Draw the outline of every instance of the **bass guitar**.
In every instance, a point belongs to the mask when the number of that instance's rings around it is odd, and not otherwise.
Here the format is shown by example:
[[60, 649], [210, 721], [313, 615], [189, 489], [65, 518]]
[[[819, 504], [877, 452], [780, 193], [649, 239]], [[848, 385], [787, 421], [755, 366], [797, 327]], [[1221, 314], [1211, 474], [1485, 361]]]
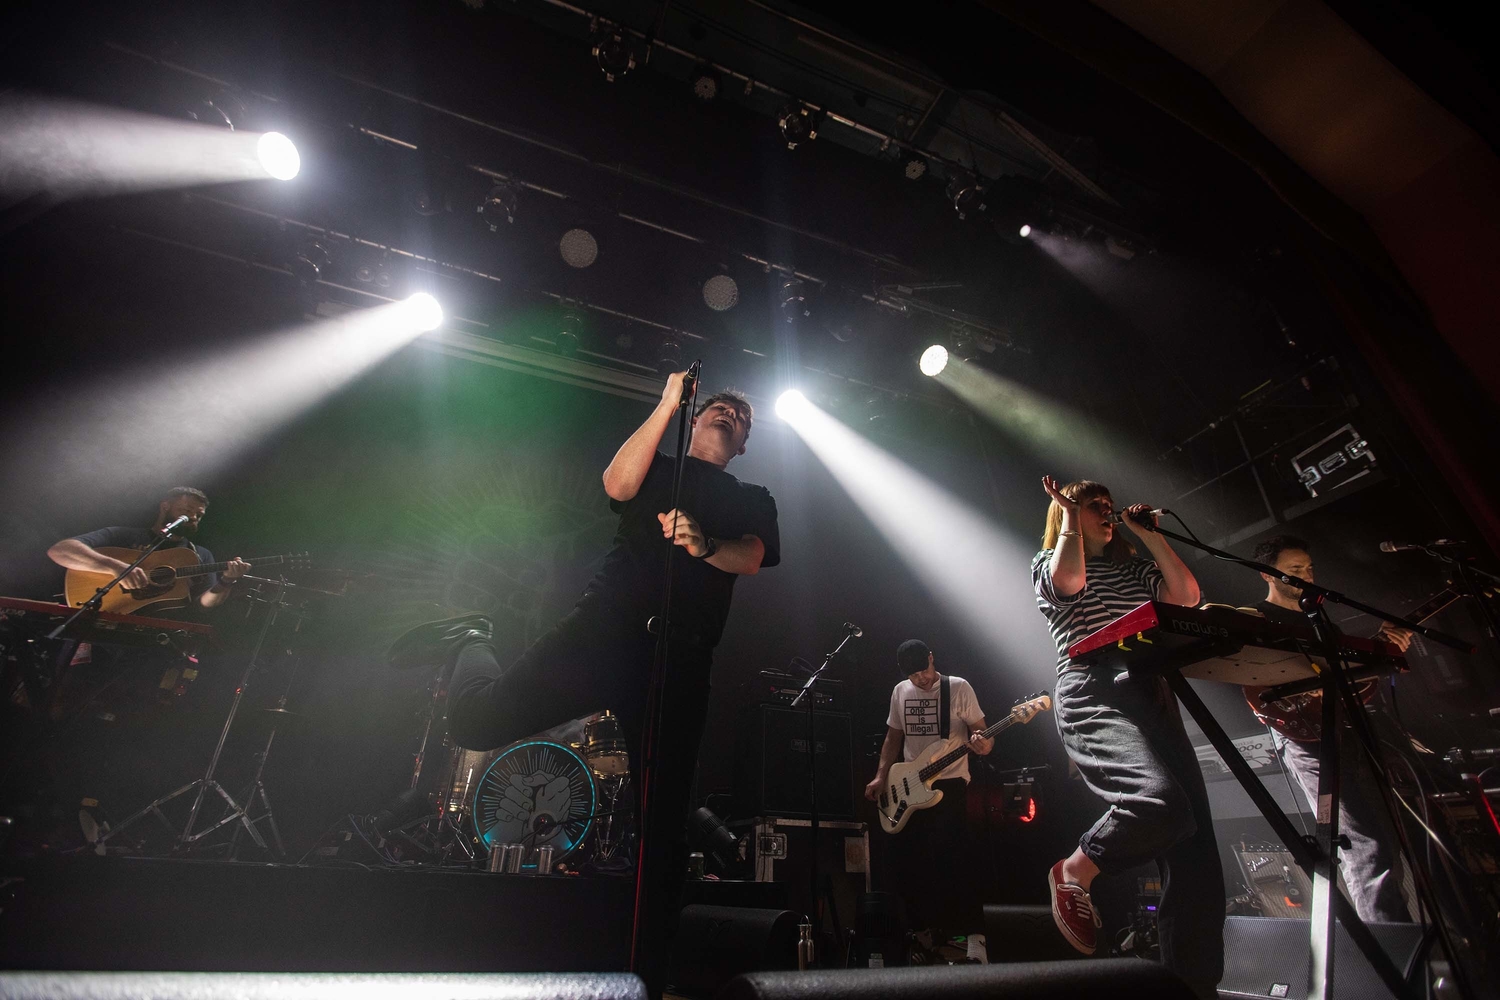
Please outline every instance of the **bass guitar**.
[[[1262, 703], [1260, 696], [1267, 686], [1243, 686], [1242, 691], [1253, 712], [1260, 721], [1288, 739], [1300, 742], [1318, 741], [1321, 737], [1322, 711], [1322, 690], [1314, 690]], [[1460, 595], [1446, 588], [1406, 615], [1407, 620], [1420, 624], [1433, 617], [1457, 600]], [[1373, 696], [1378, 683], [1374, 678], [1357, 682], [1357, 692], [1362, 702], [1368, 702]]]
[[[900, 833], [916, 811], [936, 806], [942, 799], [944, 793], [932, 787], [940, 774], [972, 749], [967, 739], [952, 738], [931, 744], [915, 761], [892, 764], [886, 783], [877, 801], [880, 824], [887, 833]], [[1016, 704], [1007, 716], [974, 735], [988, 739], [1014, 725], [1027, 723], [1038, 714], [1052, 709], [1052, 702], [1048, 693], [1043, 692]]]
[[[131, 590], [118, 586], [105, 595], [100, 610], [120, 614], [129, 614], [152, 608], [183, 607], [191, 601], [191, 578], [224, 571], [229, 562], [202, 564], [191, 547], [161, 548], [140, 564], [150, 578], [149, 586]], [[65, 600], [69, 606], [80, 607], [94, 596], [97, 590], [110, 582], [115, 574], [68, 569], [64, 581]], [[245, 559], [254, 567], [282, 565], [290, 569], [306, 569], [311, 562], [308, 552]], [[138, 557], [139, 550], [117, 547], [98, 548], [99, 553], [130, 563]]]

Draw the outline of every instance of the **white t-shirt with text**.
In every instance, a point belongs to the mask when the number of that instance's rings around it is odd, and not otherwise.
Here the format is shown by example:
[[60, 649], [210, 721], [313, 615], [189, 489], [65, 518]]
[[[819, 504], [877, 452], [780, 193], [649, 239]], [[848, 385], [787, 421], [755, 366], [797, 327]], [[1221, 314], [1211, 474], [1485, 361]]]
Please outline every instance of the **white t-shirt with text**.
[[[938, 713], [942, 675], [930, 690], [923, 690], [907, 679], [900, 681], [893, 689], [887, 725], [903, 733], [903, 761], [910, 762], [939, 739]], [[967, 740], [970, 734], [980, 729], [984, 716], [971, 685], [961, 677], [949, 675], [949, 738]], [[970, 779], [968, 754], [964, 754], [938, 776], [938, 780], [961, 778], [967, 783]]]

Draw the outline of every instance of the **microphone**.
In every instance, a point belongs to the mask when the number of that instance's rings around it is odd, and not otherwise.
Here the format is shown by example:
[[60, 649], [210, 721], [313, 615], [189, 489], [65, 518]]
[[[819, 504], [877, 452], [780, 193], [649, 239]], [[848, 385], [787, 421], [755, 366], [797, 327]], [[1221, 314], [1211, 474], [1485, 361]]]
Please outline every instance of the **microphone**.
[[[1109, 524], [1121, 524], [1125, 522], [1126, 518], [1123, 513], [1116, 512], [1109, 515], [1106, 519]], [[1162, 508], [1154, 508], [1149, 511], [1150, 515], [1154, 517], [1160, 517], [1161, 515], [1171, 513], [1168, 509]]]
[[1460, 540], [1446, 539], [1437, 539], [1430, 542], [1418, 544], [1414, 543], [1400, 543], [1392, 541], [1383, 541], [1379, 543], [1379, 550], [1388, 553], [1417, 550], [1423, 550], [1436, 547], [1448, 547], [1461, 546], [1468, 543]]
[[161, 529], [163, 535], [170, 535], [190, 522], [191, 518], [187, 515], [181, 515]]
[[843, 625], [843, 629], [853, 637], [860, 637], [864, 634], [862, 628], [850, 622], [845, 622]]
[[701, 372], [701, 360], [695, 360], [689, 367], [682, 383], [681, 405], [687, 405], [691, 399]]

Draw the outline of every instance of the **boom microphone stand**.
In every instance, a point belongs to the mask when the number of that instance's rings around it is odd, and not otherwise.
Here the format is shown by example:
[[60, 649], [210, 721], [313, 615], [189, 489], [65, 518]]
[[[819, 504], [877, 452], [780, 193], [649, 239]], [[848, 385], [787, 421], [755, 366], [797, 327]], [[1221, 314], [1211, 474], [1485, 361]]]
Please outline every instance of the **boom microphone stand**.
[[[1372, 751], [1368, 755], [1392, 818], [1398, 817], [1390, 784], [1373, 749], [1375, 744], [1344, 661], [1337, 632], [1326, 616], [1325, 603], [1332, 602], [1361, 611], [1466, 653], [1473, 649], [1471, 643], [1362, 603], [1331, 589], [1293, 577], [1272, 566], [1239, 557], [1151, 523], [1131, 519], [1131, 525], [1269, 576], [1302, 590], [1301, 604], [1328, 666], [1320, 675], [1322, 683], [1322, 730], [1316, 836], [1304, 839], [1273, 800], [1179, 670], [1184, 662], [1164, 671], [1165, 679], [1301, 866], [1312, 878], [1314, 886], [1310, 934], [1311, 964], [1308, 1000], [1329, 1000], [1335, 995], [1333, 951], [1334, 915], [1394, 996], [1408, 999], [1414, 995], [1401, 974], [1337, 887], [1339, 846], [1348, 840], [1339, 834], [1340, 751], [1339, 728], [1341, 704], [1357, 737]], [[1436, 896], [1423, 866], [1412, 864], [1412, 873], [1424, 906], [1431, 913], [1463, 995], [1473, 997], [1448, 930], [1437, 909]], [[1394, 824], [1408, 858], [1415, 858], [1399, 821]]]
[[[817, 786], [815, 724], [816, 699], [810, 696], [814, 687], [837, 655], [851, 639], [862, 635], [862, 629], [847, 622], [843, 625], [844, 636], [834, 650], [826, 654], [821, 664], [812, 672], [790, 704], [794, 710], [805, 698], [808, 706], [808, 742], [809, 820], [811, 853], [809, 898], [813, 912], [809, 916], [814, 926], [814, 934], [820, 933], [822, 928], [819, 869], [818, 864], [819, 817], [817, 805]], [[836, 909], [832, 915], [836, 937], [842, 937]]]
[[[673, 590], [673, 568], [676, 551], [674, 523], [674, 540], [668, 545], [665, 562], [666, 573], [661, 614], [647, 623], [647, 628], [658, 636], [648, 687], [645, 717], [643, 725], [640, 795], [641, 811], [637, 850], [637, 872], [632, 927], [631, 969], [639, 973], [643, 968], [642, 926], [645, 915], [645, 866], [649, 842], [662, 831], [653, 828], [653, 805], [656, 758], [662, 721], [660, 717], [669, 660]], [[682, 477], [692, 432], [691, 411], [696, 408], [697, 391], [701, 374], [701, 360], [695, 360], [686, 373], [678, 413], [678, 437], [670, 503], [675, 517], [679, 509]]]

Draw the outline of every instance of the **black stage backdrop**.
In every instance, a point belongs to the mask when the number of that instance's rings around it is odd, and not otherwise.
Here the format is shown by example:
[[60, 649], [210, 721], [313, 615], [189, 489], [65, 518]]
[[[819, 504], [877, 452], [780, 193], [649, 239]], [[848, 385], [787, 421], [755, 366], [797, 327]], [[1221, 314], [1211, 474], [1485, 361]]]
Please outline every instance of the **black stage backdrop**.
[[[34, 305], [8, 322], [7, 341], [18, 355], [5, 405], [5, 438], [11, 451], [60, 474], [7, 479], [4, 501], [4, 593], [45, 598], [61, 581], [42, 553], [53, 540], [105, 524], [147, 522], [160, 489], [180, 484], [202, 486], [213, 501], [199, 539], [221, 557], [308, 550], [317, 564], [308, 582], [347, 589], [345, 597], [313, 600], [299, 635], [277, 626], [269, 650], [295, 649], [297, 659], [268, 654], [226, 749], [222, 778], [235, 792], [249, 778], [278, 694], [296, 713], [272, 752], [266, 782], [293, 857], [349, 813], [371, 813], [406, 785], [429, 678], [390, 671], [381, 654], [391, 638], [416, 621], [460, 609], [493, 614], [501, 658], [514, 655], [569, 607], [607, 550], [614, 524], [599, 477], [616, 448], [647, 413], [650, 404], [451, 358], [410, 345], [241, 454], [191, 454], [157, 481], [138, 472], [158, 442], [140, 440], [109, 467], [79, 467], [84, 448], [58, 431], [77, 401], [109, 395], [115, 373], [146, 361], [170, 367], [180, 344], [237, 343], [298, 321], [285, 300], [251, 273], [154, 254], [119, 233], [81, 239], [49, 230], [10, 260], [3, 293]], [[985, 656], [950, 609], [922, 584], [815, 457], [772, 414], [773, 386], [748, 386], [760, 405], [748, 452], [729, 471], [772, 490], [781, 513], [783, 565], [739, 582], [732, 618], [717, 657], [710, 715], [700, 768], [699, 795], [730, 788], [736, 717], [757, 696], [758, 672], [831, 649], [846, 619], [866, 628], [835, 671], [852, 697], [858, 786], [874, 767], [866, 738], [882, 732], [898, 642], [917, 635], [933, 645], [943, 669], [971, 678], [990, 719], [1052, 680], [1052, 662], [1043, 619], [1025, 600], [995, 606], [994, 617], [1036, 653], [1004, 663]], [[200, 679], [181, 697], [155, 698], [159, 668], [138, 669], [69, 719], [42, 721], [10, 705], [4, 797], [22, 821], [13, 848], [75, 847], [77, 799], [96, 796], [115, 820], [202, 772], [244, 664], [259, 613], [239, 599], [211, 617], [225, 640], [202, 658]], [[1426, 597], [1435, 582], [1429, 567], [1375, 553], [1376, 540], [1407, 535], [1410, 486], [1398, 478], [1286, 527], [1317, 536], [1321, 578], [1400, 608]], [[993, 759], [1001, 766], [1052, 765], [1039, 821], [996, 833], [991, 899], [1041, 900], [1044, 861], [1062, 855], [1099, 809], [1068, 773], [1050, 718], [1006, 735]], [[983, 454], [968, 441], [912, 443], [890, 438], [881, 445], [989, 517], [1030, 554], [1046, 508], [1037, 480], [1046, 469], [1019, 447]], [[1417, 730], [1441, 748], [1465, 730], [1490, 681], [1459, 665], [1443, 681], [1403, 679], [1403, 701]], [[1240, 570], [1196, 560], [1207, 599], [1253, 604], [1265, 588]], [[1210, 693], [1233, 736], [1254, 730], [1237, 692]], [[194, 401], [170, 399], [186, 423], [196, 419]], [[275, 399], [275, 373], [247, 373]], [[708, 385], [724, 381], [711, 364]]]

